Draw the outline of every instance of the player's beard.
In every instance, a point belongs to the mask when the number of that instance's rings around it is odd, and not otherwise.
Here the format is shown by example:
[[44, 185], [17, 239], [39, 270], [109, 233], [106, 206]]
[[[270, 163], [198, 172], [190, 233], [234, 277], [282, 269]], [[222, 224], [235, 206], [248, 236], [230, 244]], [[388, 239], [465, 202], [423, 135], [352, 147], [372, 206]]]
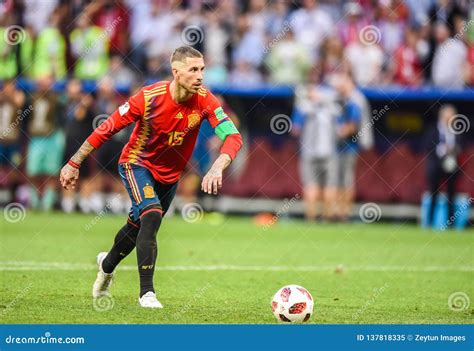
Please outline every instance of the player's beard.
[[192, 84], [190, 88], [190, 89], [187, 90], [194, 94], [195, 93], [197, 93], [200, 88], [201, 88], [202, 84], [198, 85]]

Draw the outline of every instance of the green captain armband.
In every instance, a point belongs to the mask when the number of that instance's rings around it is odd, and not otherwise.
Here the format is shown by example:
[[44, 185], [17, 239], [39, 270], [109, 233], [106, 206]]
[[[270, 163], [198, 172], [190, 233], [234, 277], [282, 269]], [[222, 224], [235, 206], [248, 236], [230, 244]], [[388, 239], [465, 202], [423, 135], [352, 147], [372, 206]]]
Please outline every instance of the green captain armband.
[[215, 133], [221, 140], [225, 140], [226, 136], [229, 135], [235, 134], [239, 134], [239, 133], [233, 122], [230, 120], [226, 120], [218, 125], [215, 129]]

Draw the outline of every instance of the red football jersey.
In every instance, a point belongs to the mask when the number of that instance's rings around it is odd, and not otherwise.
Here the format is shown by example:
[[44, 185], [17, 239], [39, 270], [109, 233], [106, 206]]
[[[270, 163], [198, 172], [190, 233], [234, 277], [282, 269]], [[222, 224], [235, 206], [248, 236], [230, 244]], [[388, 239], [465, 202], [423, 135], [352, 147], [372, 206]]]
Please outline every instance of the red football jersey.
[[156, 180], [166, 185], [178, 181], [180, 176], [192, 154], [202, 121], [206, 118], [214, 129], [221, 122], [229, 119], [225, 113], [216, 97], [205, 88], [201, 88], [188, 101], [178, 104], [173, 100], [169, 90], [170, 81], [161, 81], [145, 87], [132, 97], [95, 130], [87, 140], [96, 149], [100, 146], [114, 134], [131, 123], [136, 122], [136, 125], [128, 142], [121, 153], [120, 163], [130, 163], [142, 166], [150, 170]]

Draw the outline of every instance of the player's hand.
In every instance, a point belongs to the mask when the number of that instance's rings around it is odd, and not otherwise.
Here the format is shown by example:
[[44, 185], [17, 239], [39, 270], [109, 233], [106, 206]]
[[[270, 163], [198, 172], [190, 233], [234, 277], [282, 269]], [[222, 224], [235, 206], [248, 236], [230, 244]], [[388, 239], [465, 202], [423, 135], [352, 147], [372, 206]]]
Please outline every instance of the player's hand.
[[203, 178], [201, 186], [201, 190], [208, 194], [212, 194], [217, 195], [219, 190], [222, 188], [222, 170], [218, 169], [211, 168], [207, 174]]
[[208, 194], [212, 194], [217, 195], [219, 191], [222, 187], [222, 175], [225, 168], [231, 163], [231, 159], [229, 155], [222, 153], [216, 160], [209, 171], [204, 177], [201, 186], [201, 190]]
[[79, 169], [73, 167], [68, 164], [67, 164], [61, 169], [60, 176], [60, 181], [63, 188], [67, 190], [70, 189], [74, 189], [77, 183], [79, 176]]

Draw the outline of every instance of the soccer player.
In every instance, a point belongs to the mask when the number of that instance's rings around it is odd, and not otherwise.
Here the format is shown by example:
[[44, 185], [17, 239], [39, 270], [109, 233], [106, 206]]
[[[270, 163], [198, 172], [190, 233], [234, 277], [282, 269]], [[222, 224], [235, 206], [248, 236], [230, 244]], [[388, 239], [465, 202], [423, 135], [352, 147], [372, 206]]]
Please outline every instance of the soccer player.
[[183, 46], [176, 49], [171, 56], [172, 82], [161, 81], [143, 88], [115, 111], [104, 123], [91, 134], [76, 153], [61, 170], [60, 181], [64, 188], [74, 188], [78, 180], [80, 165], [93, 150], [97, 149], [114, 134], [131, 123], [136, 123], [134, 130], [120, 157], [119, 166], [119, 173], [132, 201], [132, 205], [127, 222], [118, 232], [111, 250], [107, 253], [100, 253], [97, 258], [99, 269], [96, 281], [93, 286], [93, 298], [108, 295], [115, 268], [136, 246], [140, 287], [139, 304], [146, 308], [163, 308], [162, 304], [156, 298], [153, 281], [157, 250], [156, 235], [162, 220], [174, 196], [179, 178], [193, 151], [201, 122], [207, 119], [219, 137], [224, 141], [220, 154], [202, 180], [201, 189], [206, 193], [216, 195], [222, 186], [222, 173], [235, 157], [242, 144], [242, 140], [238, 131], [226, 114], [213, 94], [203, 87], [204, 59], [200, 52], [188, 46]]

